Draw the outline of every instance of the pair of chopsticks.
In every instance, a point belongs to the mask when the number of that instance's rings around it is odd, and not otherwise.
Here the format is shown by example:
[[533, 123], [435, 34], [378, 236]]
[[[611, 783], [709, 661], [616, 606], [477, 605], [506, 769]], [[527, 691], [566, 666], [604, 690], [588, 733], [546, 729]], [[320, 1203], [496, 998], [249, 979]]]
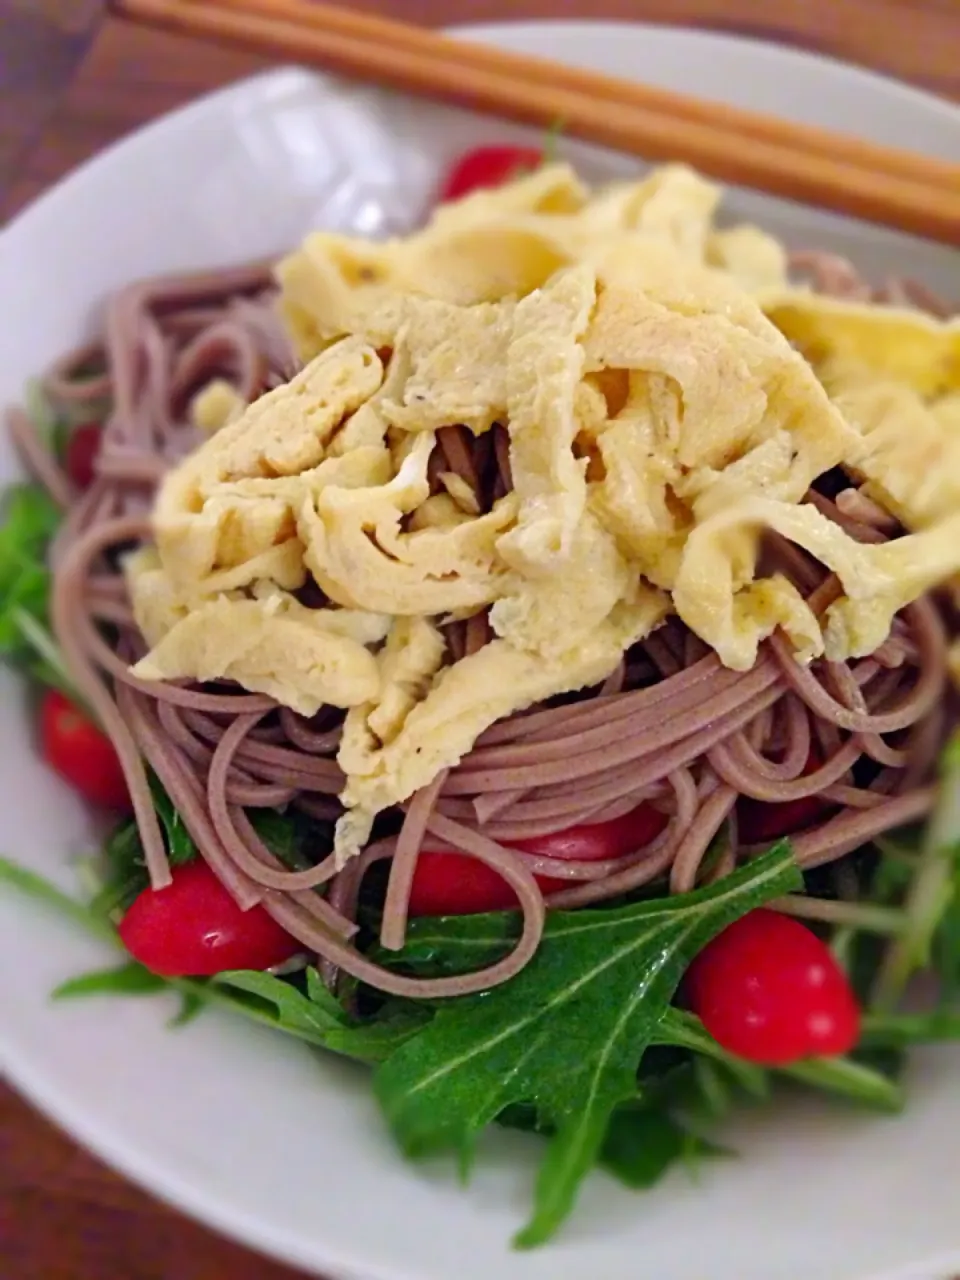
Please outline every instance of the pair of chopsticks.
[[433, 31], [308, 0], [112, 0], [113, 12], [138, 23], [237, 46], [269, 57], [324, 68], [381, 85], [542, 128], [561, 122], [565, 134], [655, 161], [681, 160], [718, 180], [752, 188], [960, 246], [960, 166], [900, 150], [887, 149], [836, 134], [467, 41], [456, 40]]

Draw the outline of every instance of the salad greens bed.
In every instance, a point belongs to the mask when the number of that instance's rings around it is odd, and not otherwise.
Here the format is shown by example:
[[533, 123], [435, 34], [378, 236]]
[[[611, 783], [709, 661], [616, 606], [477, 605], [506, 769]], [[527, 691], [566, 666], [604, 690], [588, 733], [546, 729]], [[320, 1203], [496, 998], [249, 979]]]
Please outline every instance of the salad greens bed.
[[[941, 801], [926, 830], [905, 830], [833, 866], [802, 876], [785, 841], [715, 885], [671, 898], [659, 884], [639, 895], [599, 909], [550, 912], [539, 953], [514, 980], [487, 993], [429, 1002], [383, 997], [353, 983], [336, 998], [313, 967], [285, 973], [234, 971], [209, 979], [161, 978], [129, 958], [61, 983], [53, 998], [171, 993], [180, 1001], [172, 1023], [180, 1025], [211, 1008], [224, 1008], [319, 1048], [371, 1065], [375, 1096], [401, 1149], [411, 1158], [448, 1150], [467, 1177], [480, 1135], [493, 1123], [538, 1133], [547, 1141], [529, 1221], [515, 1240], [523, 1248], [549, 1240], [569, 1213], [584, 1176], [598, 1164], [632, 1188], [650, 1188], [671, 1167], [732, 1154], [713, 1138], [717, 1124], [736, 1106], [764, 1102], [778, 1089], [801, 1085], [888, 1113], [902, 1107], [904, 1054], [912, 1044], [960, 1038], [960, 743], [957, 739], [943, 755]], [[850, 978], [864, 1009], [861, 1042], [849, 1057], [807, 1060], [785, 1068], [766, 1070], [721, 1049], [693, 1015], [672, 1004], [685, 968], [708, 941], [743, 913], [800, 889], [831, 901], [833, 923], [820, 927]], [[0, 518], [0, 656], [34, 683], [74, 693], [48, 623], [50, 577], [44, 555], [60, 517], [41, 489], [22, 483], [7, 490]], [[25, 867], [0, 858], [0, 884], [47, 904], [118, 948], [115, 922], [148, 881], [136, 824], [128, 819], [111, 834], [101, 851], [79, 868], [90, 889], [87, 902], [78, 901]], [[403, 951], [386, 953], [376, 945], [376, 909], [367, 903], [359, 942], [383, 964], [422, 976], [457, 973], [490, 962], [512, 947], [519, 925], [514, 913], [411, 919]], [[328, 828], [290, 810], [249, 813], [263, 840], [289, 867], [305, 866], [329, 840]], [[198, 851], [157, 780], [153, 790], [172, 864], [188, 863]], [[939, 979], [938, 1002], [918, 1012], [901, 1011], [907, 981], [920, 969], [934, 969]], [[61, 446], [64, 433], [46, 414], [53, 442]]]

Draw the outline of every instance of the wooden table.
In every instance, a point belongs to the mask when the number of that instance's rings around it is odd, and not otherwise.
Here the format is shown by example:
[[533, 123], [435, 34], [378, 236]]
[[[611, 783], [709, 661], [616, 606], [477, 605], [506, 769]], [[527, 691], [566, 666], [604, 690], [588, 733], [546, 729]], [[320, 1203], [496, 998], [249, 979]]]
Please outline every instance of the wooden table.
[[[114, 1175], [0, 1086], [0, 1254], [4, 1280], [267, 1280], [295, 1280], [299, 1273], [261, 1259], [180, 1217]], [[453, 0], [361, 0], [363, 6], [426, 23], [480, 21], [536, 16], [629, 18], [707, 27], [772, 39], [849, 59], [960, 99], [960, 0], [782, 0], [774, 7], [766, 0]], [[170, 37], [148, 34], [111, 22], [106, 25], [39, 145], [25, 157], [18, 176], [0, 204], [0, 214], [9, 215], [79, 162], [129, 130], [200, 93], [254, 71], [260, 66], [255, 58]], [[67, 22], [85, 0], [29, 0], [34, 14], [42, 10], [51, 22]], [[24, 0], [0, 0], [0, 48], [5, 21]]]

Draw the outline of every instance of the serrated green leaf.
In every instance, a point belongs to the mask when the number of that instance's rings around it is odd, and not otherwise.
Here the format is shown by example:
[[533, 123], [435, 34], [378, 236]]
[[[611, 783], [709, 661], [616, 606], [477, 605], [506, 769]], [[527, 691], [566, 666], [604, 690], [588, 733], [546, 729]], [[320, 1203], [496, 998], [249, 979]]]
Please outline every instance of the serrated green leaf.
[[[36, 617], [23, 606], [23, 601], [8, 601], [9, 606], [5, 614], [0, 614], [0, 631], [5, 626], [14, 630], [19, 638], [6, 652], [6, 656], [19, 662], [28, 676], [43, 686], [59, 690], [80, 709], [89, 714], [84, 698], [77, 690], [60, 648], [42, 619], [46, 616], [48, 588], [45, 584], [42, 595], [35, 603]], [[23, 652], [18, 656], [18, 644]]]
[[611, 1115], [607, 1133], [602, 1146], [598, 1162], [627, 1186], [638, 1190], [647, 1189], [655, 1185], [671, 1167], [682, 1158], [685, 1146], [683, 1129], [665, 1112], [617, 1108]]
[[[692, 1174], [702, 1157], [734, 1154], [692, 1131], [672, 1113], [673, 1095], [670, 1090], [663, 1096], [645, 1096], [615, 1109], [597, 1162], [625, 1185], [637, 1191], [654, 1186], [673, 1164], [683, 1163]], [[541, 1124], [536, 1107], [513, 1104], [497, 1117], [498, 1124], [521, 1131], [550, 1137], [554, 1130]]]
[[94, 862], [94, 871], [99, 876], [100, 884], [91, 906], [101, 914], [111, 917], [115, 912], [126, 910], [135, 898], [149, 883], [137, 822], [131, 819], [120, 823], [110, 834], [104, 844], [101, 857]]
[[761, 1100], [768, 1098], [770, 1091], [768, 1074], [763, 1068], [738, 1057], [722, 1048], [704, 1028], [702, 1022], [691, 1013], [672, 1007], [666, 1011], [650, 1042], [655, 1045], [673, 1046], [686, 1049], [723, 1065], [736, 1084], [748, 1095]]
[[832, 1093], [881, 1111], [896, 1113], [902, 1109], [904, 1098], [901, 1087], [881, 1071], [851, 1058], [838, 1057], [834, 1058], [813, 1058], [777, 1069], [786, 1077], [825, 1092]]
[[315, 971], [307, 970], [307, 994], [287, 979], [256, 971], [231, 971], [219, 975], [202, 989], [223, 1004], [225, 998], [238, 1011], [305, 1041], [359, 1061], [379, 1063], [424, 1027], [432, 1014], [406, 1002], [389, 1002], [374, 1019], [354, 1022], [324, 986]]
[[614, 909], [551, 913], [548, 917], [540, 950], [527, 967], [511, 982], [486, 993], [440, 1004], [434, 1020], [381, 1066], [374, 1079], [381, 1104], [402, 1147], [410, 1154], [445, 1148], [457, 1150], [512, 1103], [535, 1103], [543, 1120], [557, 1127], [539, 1174], [533, 1218], [516, 1240], [520, 1248], [539, 1244], [552, 1235], [571, 1209], [580, 1182], [597, 1159], [614, 1107], [635, 1094], [637, 1065], [666, 1010], [684, 969], [707, 941], [744, 912], [798, 887], [801, 879], [787, 846], [782, 845], [715, 885], [683, 896], [645, 901]]
[[206, 1003], [197, 992], [188, 990], [179, 993], [181, 1001], [179, 1010], [169, 1021], [168, 1025], [173, 1030], [187, 1025], [203, 1012]]
[[[102, 883], [92, 905], [105, 916], [126, 910], [140, 893], [150, 885], [139, 830], [135, 819], [130, 819], [117, 826], [104, 843], [100, 868]], [[149, 777], [151, 792], [164, 836], [165, 847], [172, 866], [184, 865], [198, 855], [196, 847], [158, 778], [152, 773]]]
[[507, 953], [515, 943], [520, 931], [519, 913], [498, 912], [465, 916], [427, 917], [414, 918], [408, 921], [404, 948], [400, 951], [389, 951], [377, 945], [370, 950], [370, 957], [385, 967], [399, 968], [421, 976], [451, 976], [489, 966]]
[[953, 932], [960, 926], [960, 912], [951, 910], [960, 895], [960, 734], [956, 734], [942, 751], [940, 763], [940, 781], [936, 803], [925, 830], [920, 854], [904, 903], [906, 918], [903, 930], [886, 951], [877, 974], [873, 1002], [878, 1010], [891, 1011], [900, 999], [911, 976], [918, 970], [929, 966], [935, 958], [945, 967], [942, 976], [948, 995], [952, 994], [952, 985], [960, 976], [955, 949], [960, 940], [960, 933]]
[[136, 961], [129, 961], [115, 967], [92, 971], [67, 980], [55, 988], [51, 995], [53, 1000], [108, 994], [119, 995], [137, 995], [154, 994], [168, 988], [167, 980], [152, 973]]
[[696, 1056], [693, 1063], [694, 1079], [706, 1117], [712, 1121], [718, 1121], [730, 1114], [735, 1101], [735, 1095], [731, 1081], [727, 1079], [719, 1064], [709, 1057]]
[[620, 1107], [613, 1112], [598, 1162], [628, 1187], [635, 1190], [645, 1190], [655, 1186], [676, 1164], [684, 1164], [691, 1170], [702, 1157], [728, 1155], [729, 1151], [692, 1132], [666, 1111], [632, 1107]]
[[0, 882], [41, 903], [53, 908], [60, 914], [81, 925], [89, 933], [116, 944], [118, 940], [114, 929], [105, 917], [65, 893], [46, 879], [26, 867], [0, 856]]
[[316, 864], [304, 855], [302, 829], [291, 814], [269, 809], [259, 809], [248, 812], [249, 820], [260, 838], [271, 852], [275, 854], [285, 866], [293, 870], [300, 870]]
[[343, 1008], [335, 995], [324, 982], [315, 966], [308, 966], [305, 972], [306, 991], [309, 999], [320, 1008], [326, 1011], [333, 1020], [343, 1020], [345, 1016]]
[[724, 1067], [746, 1091], [759, 1098], [765, 1097], [769, 1092], [765, 1082], [770, 1076], [791, 1079], [822, 1091], [842, 1096], [883, 1111], [898, 1111], [903, 1104], [902, 1092], [898, 1084], [877, 1067], [852, 1057], [814, 1058], [786, 1066], [765, 1070], [740, 1059], [717, 1044], [694, 1015], [671, 1007], [662, 1021], [657, 1033], [657, 1043], [681, 1045]]
[[181, 817], [159, 779], [151, 772], [149, 780], [154, 803], [164, 831], [168, 856], [172, 866], [184, 865], [197, 857], [198, 850]]
[[321, 1045], [325, 1044], [327, 1032], [341, 1028], [345, 1019], [341, 1009], [336, 1016], [322, 1005], [313, 1001], [289, 981], [266, 972], [241, 970], [220, 973], [210, 982], [210, 987], [224, 989], [233, 994], [241, 1006], [255, 1008], [252, 1003], [239, 997], [237, 992], [261, 1002], [263, 1017], [281, 1029], [302, 1039]]
[[[51, 585], [51, 576], [44, 564], [26, 564], [6, 588], [3, 597], [3, 605], [0, 611], [0, 651], [5, 657], [21, 653], [31, 641], [23, 621], [31, 622], [46, 617]], [[41, 627], [40, 634], [45, 634]]]
[[62, 520], [62, 513], [42, 486], [34, 483], [19, 483], [7, 487], [0, 499], [0, 581], [4, 586], [25, 567], [36, 563]]
[[385, 1061], [411, 1039], [422, 1032], [433, 1016], [432, 1010], [407, 1002], [403, 1007], [397, 1006], [383, 1010], [373, 1020], [331, 1028], [326, 1034], [324, 1045], [329, 1050], [362, 1062], [377, 1064]]
[[[132, 960], [115, 967], [80, 975], [62, 983], [53, 994], [58, 999], [111, 994], [159, 994], [170, 990], [181, 996], [181, 1009], [170, 1025], [182, 1025], [213, 1004], [315, 1045], [363, 1062], [379, 1062], [420, 1031], [433, 1015], [430, 1009], [408, 1001], [388, 1001], [375, 1018], [361, 1022], [350, 1018], [312, 969], [306, 972], [306, 994], [290, 980], [259, 971], [230, 971], [210, 980], [157, 976]], [[10, 860], [0, 857], [0, 885], [8, 885], [81, 925], [88, 932], [120, 947], [118, 935], [106, 915], [76, 900], [39, 875]]]
[[865, 1049], [902, 1049], [914, 1044], [926, 1044], [960, 1039], [960, 1012], [946, 1009], [937, 1009], [932, 1011], [919, 1013], [875, 1013], [866, 1015], [863, 1020], [859, 1047]]
[[46, 549], [62, 518], [62, 514], [42, 487], [34, 484], [20, 484], [7, 487], [0, 499], [0, 657], [61, 688], [69, 695], [72, 687], [58, 648], [49, 633], [47, 618], [52, 579], [46, 563]]

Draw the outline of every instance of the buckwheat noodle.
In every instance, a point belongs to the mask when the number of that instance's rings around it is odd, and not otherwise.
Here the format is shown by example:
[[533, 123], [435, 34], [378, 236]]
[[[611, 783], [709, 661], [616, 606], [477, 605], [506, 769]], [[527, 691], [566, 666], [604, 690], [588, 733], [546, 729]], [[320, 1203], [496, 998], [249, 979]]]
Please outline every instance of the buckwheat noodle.
[[[108, 302], [102, 340], [68, 355], [47, 374], [43, 389], [56, 408], [76, 421], [108, 411], [94, 484], [80, 496], [25, 414], [13, 412], [10, 430], [27, 466], [66, 513], [54, 548], [53, 628], [78, 687], [113, 741], [126, 774], [152, 883], [164, 885], [171, 875], [148, 783], [148, 769], [156, 772], [205, 860], [244, 908], [259, 903], [318, 959], [328, 983], [342, 970], [385, 992], [434, 998], [484, 990], [514, 976], [537, 950], [546, 906], [583, 907], [627, 893], [665, 875], [675, 893], [728, 872], [753, 851], [738, 844], [736, 816], [741, 799], [776, 803], [818, 795], [825, 817], [792, 840], [804, 868], [831, 862], [893, 827], [924, 817], [932, 802], [931, 769], [942, 739], [946, 637], [938, 606], [928, 597], [902, 610], [887, 641], [869, 659], [798, 666], [781, 636], [768, 641], [751, 671], [731, 672], [674, 618], [632, 651], [599, 688], [513, 716], [485, 732], [462, 763], [409, 800], [395, 827], [339, 871], [326, 842], [306, 869], [286, 868], [260, 838], [250, 812], [292, 805], [325, 822], [337, 818], [343, 776], [336, 761], [342, 715], [331, 707], [310, 721], [231, 685], [139, 682], [128, 669], [146, 649], [132, 617], [115, 553], [149, 537], [147, 518], [157, 482], [199, 440], [187, 414], [191, 395], [215, 376], [227, 379], [247, 401], [290, 376], [296, 365], [274, 310], [268, 266], [153, 279], [128, 287]], [[493, 867], [517, 894], [522, 924], [513, 952], [476, 973], [426, 980], [399, 975], [372, 962], [354, 946], [359, 886], [370, 865], [390, 863], [380, 940], [387, 949], [402, 947], [416, 862], [423, 848], [458, 851]], [[512, 487], [507, 433], [499, 426], [480, 440], [453, 424], [440, 431], [429, 471], [434, 492], [447, 491], [465, 510], [482, 511]], [[646, 802], [663, 814], [663, 830], [645, 847], [606, 861], [566, 861], [516, 847], [523, 841], [574, 825], [621, 817]], [[894, 519], [848, 482], [808, 495], [824, 513], [862, 541], [882, 541], [898, 532]], [[794, 255], [793, 265], [822, 290], [852, 298], [876, 296], [845, 260], [820, 252]], [[838, 588], [806, 553], [773, 538], [768, 555], [818, 607], [825, 607]], [[491, 638], [482, 613], [445, 627], [451, 660], [476, 651]], [[943, 304], [915, 283], [890, 281], [881, 297], [945, 314]], [[567, 882], [544, 902], [535, 874]], [[729, 839], [708, 865], [705, 855], [726, 823]]]

